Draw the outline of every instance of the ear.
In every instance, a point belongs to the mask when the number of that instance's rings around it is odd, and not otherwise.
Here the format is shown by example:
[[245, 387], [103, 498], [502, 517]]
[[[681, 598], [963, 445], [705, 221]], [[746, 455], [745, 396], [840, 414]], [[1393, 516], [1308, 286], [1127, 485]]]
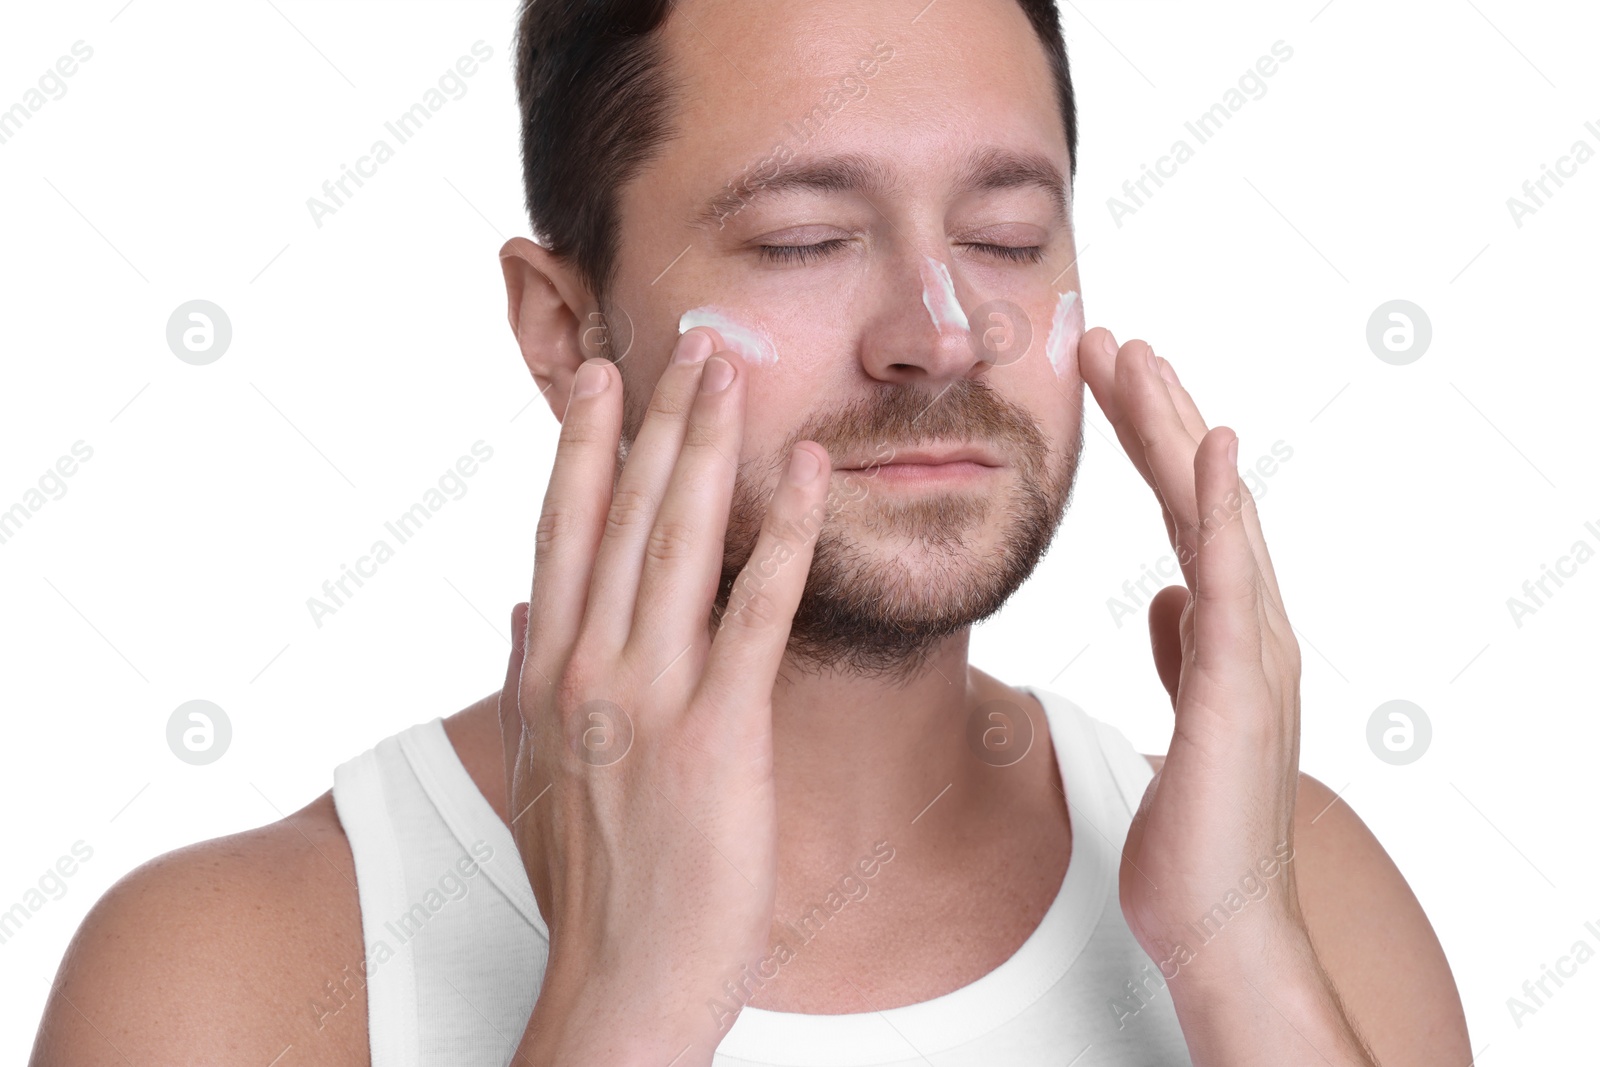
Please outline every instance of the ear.
[[507, 290], [509, 322], [527, 367], [558, 421], [564, 416], [576, 371], [586, 359], [602, 354], [600, 347], [586, 342], [598, 322], [598, 306], [573, 269], [546, 249], [524, 237], [509, 239], [499, 252]]

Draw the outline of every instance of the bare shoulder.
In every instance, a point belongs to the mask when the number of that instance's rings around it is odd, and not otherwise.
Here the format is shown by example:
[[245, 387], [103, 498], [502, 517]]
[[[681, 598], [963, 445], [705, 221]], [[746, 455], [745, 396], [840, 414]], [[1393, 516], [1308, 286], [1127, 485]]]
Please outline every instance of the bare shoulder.
[[[1296, 807], [1293, 857], [1302, 911], [1319, 956], [1352, 1017], [1382, 1064], [1468, 1063], [1472, 1058], [1463, 1007], [1446, 955], [1427, 916], [1402, 873], [1357, 813], [1325, 784], [1302, 771]], [[1146, 755], [1153, 768], [1159, 770], [1165, 757]]]
[[277, 823], [182, 848], [153, 859], [123, 877], [93, 906], [67, 949], [46, 1007], [31, 1062], [36, 1067], [205, 1062], [226, 1065], [363, 1065], [369, 1063], [359, 902], [351, 851], [329, 792]]

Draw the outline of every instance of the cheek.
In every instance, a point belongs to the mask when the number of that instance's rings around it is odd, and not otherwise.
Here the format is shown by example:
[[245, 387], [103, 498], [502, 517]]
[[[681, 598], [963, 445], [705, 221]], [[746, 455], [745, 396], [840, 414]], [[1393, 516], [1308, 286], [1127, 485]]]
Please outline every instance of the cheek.
[[678, 329], [680, 334], [697, 326], [708, 326], [717, 330], [729, 348], [736, 352], [749, 363], [756, 366], [770, 366], [778, 363], [779, 355], [777, 346], [763, 324], [758, 321], [748, 322], [735, 318], [728, 310], [708, 305], [687, 310], [680, 318]]
[[1045, 348], [1048, 359], [1058, 377], [1066, 377], [1075, 356], [1078, 343], [1085, 329], [1085, 320], [1081, 301], [1076, 290], [1060, 294], [1054, 310]]

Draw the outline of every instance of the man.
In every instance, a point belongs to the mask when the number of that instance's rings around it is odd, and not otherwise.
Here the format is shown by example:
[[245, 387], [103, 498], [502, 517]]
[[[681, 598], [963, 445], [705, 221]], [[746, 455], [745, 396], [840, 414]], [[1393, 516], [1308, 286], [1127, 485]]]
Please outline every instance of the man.
[[[522, 13], [518, 64], [529, 210], [547, 245], [514, 238], [502, 250], [512, 331], [563, 430], [537, 533], [533, 594], [512, 613], [513, 652], [503, 688], [444, 720], [416, 726], [338, 768], [334, 789], [280, 823], [164, 855], [126, 877], [97, 904], [68, 950], [35, 1047], [35, 1064], [1066, 1064], [1466, 1064], [1472, 1054], [1443, 949], [1403, 879], [1353, 811], [1297, 769], [1299, 655], [1229, 429], [1208, 426], [1166, 359], [1083, 323], [1069, 208], [1077, 125], [1055, 9], [1039, 0], [768, 3], [531, 0]], [[1070, 495], [1081, 439], [1085, 382], [1159, 500], [1185, 577], [1151, 604], [1152, 649], [1177, 717], [1169, 754], [1142, 759], [1118, 733], [1051, 692], [1003, 684], [966, 663], [969, 627], [1003, 605], [1048, 548]]]

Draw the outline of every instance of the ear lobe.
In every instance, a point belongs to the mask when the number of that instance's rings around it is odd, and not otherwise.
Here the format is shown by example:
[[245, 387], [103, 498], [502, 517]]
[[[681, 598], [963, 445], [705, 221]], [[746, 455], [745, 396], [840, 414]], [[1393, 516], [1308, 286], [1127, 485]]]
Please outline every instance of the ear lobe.
[[506, 286], [508, 321], [528, 369], [558, 420], [564, 412], [575, 370], [595, 352], [585, 352], [582, 340], [584, 316], [590, 313], [593, 302], [571, 268], [540, 245], [519, 236], [506, 242], [500, 251], [500, 261]]

